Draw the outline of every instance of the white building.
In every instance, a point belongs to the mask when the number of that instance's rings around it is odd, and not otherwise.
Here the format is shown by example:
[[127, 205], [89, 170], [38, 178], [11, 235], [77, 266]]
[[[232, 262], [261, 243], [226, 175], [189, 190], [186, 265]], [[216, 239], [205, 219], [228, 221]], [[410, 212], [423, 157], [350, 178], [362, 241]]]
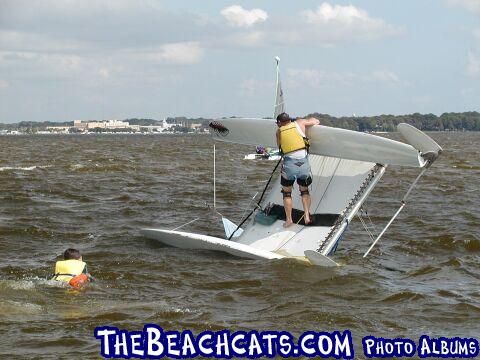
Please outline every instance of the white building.
[[105, 128], [110, 129], [124, 129], [130, 127], [129, 122], [122, 121], [114, 119], [112, 120], [107, 120], [105, 123]]

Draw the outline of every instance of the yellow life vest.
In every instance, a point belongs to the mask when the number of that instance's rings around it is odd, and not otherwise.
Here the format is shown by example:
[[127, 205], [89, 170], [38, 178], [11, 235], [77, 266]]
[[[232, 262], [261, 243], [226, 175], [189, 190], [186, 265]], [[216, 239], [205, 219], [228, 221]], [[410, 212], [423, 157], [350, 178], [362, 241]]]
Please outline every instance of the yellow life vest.
[[288, 124], [280, 127], [280, 132], [279, 147], [283, 154], [287, 154], [291, 152], [303, 149], [308, 149], [308, 139], [303, 137], [299, 132], [295, 122], [292, 122]]
[[69, 282], [72, 278], [82, 273], [86, 265], [86, 263], [82, 261], [74, 259], [68, 259], [70, 260], [56, 261], [54, 280]]

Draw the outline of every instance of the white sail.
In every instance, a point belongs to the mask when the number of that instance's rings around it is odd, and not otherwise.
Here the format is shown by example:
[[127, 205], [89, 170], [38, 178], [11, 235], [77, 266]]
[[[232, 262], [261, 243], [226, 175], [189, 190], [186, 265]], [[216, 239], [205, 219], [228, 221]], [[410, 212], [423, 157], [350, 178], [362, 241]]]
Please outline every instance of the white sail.
[[222, 225], [223, 223], [226, 238], [230, 238], [233, 233], [234, 233], [233, 238], [239, 237], [243, 232], [243, 229], [240, 228], [239, 229], [237, 225], [228, 219], [224, 217], [222, 217]]
[[282, 88], [281, 83], [279, 68], [279, 63], [280, 59], [276, 56], [276, 71], [277, 75], [276, 86], [276, 94], [275, 101], [274, 114], [273, 119], [276, 119], [278, 115], [284, 112], [285, 112], [285, 107], [284, 96]]

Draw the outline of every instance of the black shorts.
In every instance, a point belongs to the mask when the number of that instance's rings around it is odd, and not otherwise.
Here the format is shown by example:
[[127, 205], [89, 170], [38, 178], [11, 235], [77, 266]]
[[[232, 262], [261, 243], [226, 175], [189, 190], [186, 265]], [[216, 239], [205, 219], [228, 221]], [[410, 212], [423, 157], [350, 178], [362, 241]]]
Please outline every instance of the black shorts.
[[[309, 176], [305, 178], [297, 178], [296, 180], [299, 186], [308, 187], [312, 182], [312, 178], [313, 177]], [[281, 178], [281, 185], [285, 187], [290, 187], [294, 185], [295, 180], [291, 180], [285, 179], [282, 175]]]

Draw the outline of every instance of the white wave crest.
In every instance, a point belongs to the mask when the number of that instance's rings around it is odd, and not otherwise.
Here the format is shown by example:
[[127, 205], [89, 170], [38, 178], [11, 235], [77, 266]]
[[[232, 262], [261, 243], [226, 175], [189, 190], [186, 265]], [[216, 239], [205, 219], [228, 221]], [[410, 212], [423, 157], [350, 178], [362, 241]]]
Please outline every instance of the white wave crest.
[[42, 165], [44, 166], [37, 165], [39, 166], [36, 165], [32, 166], [28, 166], [24, 167], [18, 166], [10, 166], [0, 167], [0, 172], [3, 171], [21, 170], [22, 171], [31, 171], [37, 169], [37, 168], [42, 169], [51, 167], [53, 165]]

